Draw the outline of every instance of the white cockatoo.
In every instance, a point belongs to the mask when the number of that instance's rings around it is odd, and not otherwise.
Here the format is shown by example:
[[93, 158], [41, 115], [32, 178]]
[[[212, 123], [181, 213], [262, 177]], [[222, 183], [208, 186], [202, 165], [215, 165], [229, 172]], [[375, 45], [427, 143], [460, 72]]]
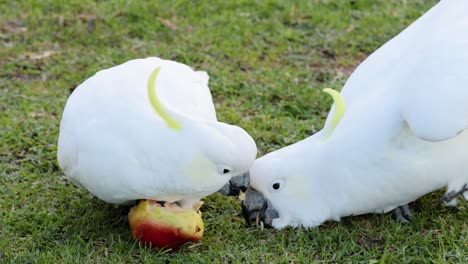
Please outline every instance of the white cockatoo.
[[468, 125], [468, 0], [446, 0], [439, 3], [406, 29], [372, 54], [353, 72], [340, 94], [333, 90], [325, 90], [333, 96], [335, 103], [322, 130], [312, 136], [292, 145], [266, 155], [256, 160], [250, 171], [250, 186], [243, 204], [244, 216], [248, 222], [259, 217], [277, 229], [287, 226], [315, 227], [328, 220], [338, 220], [345, 216], [369, 213], [384, 213], [396, 209], [395, 213], [405, 221], [411, 217], [407, 204], [430, 192], [447, 187], [447, 192], [439, 201], [454, 204], [458, 195], [468, 196]]
[[60, 126], [60, 132], [58, 144], [58, 161], [66, 176], [79, 186], [83, 186], [94, 195], [107, 202], [115, 204], [125, 204], [138, 199], [148, 199], [171, 202], [179, 202], [182, 206], [190, 207], [204, 197], [222, 188], [232, 177], [246, 173], [255, 160], [257, 149], [254, 141], [247, 132], [239, 127], [217, 121], [215, 110], [208, 85], [208, 76], [206, 72], [192, 70], [188, 65], [153, 57], [133, 60], [112, 68], [100, 71], [77, 87], [67, 101]]

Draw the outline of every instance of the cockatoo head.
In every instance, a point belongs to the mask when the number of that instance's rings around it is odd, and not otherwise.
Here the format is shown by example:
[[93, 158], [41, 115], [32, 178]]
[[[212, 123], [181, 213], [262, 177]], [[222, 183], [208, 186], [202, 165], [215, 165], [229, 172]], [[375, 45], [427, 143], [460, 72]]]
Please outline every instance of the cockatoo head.
[[[326, 175], [328, 167], [324, 165], [320, 158], [326, 149], [325, 142], [331, 134], [343, 115], [345, 106], [338, 92], [327, 88], [325, 92], [331, 94], [335, 101], [335, 109], [328, 133], [323, 130], [312, 136], [302, 141], [270, 153], [256, 160], [249, 171], [250, 177], [250, 186], [246, 193], [246, 197], [242, 204], [243, 215], [248, 224], [252, 221], [261, 221], [265, 224], [277, 228], [281, 228], [288, 225], [295, 226], [302, 223], [312, 223], [321, 221], [317, 217], [321, 210], [327, 210], [319, 205], [321, 197], [320, 183], [316, 181], [317, 177], [311, 177], [311, 175]], [[304, 155], [308, 161], [304, 164]]]
[[169, 86], [174, 85], [181, 85], [173, 82], [182, 82], [173, 74], [166, 76], [160, 76], [160, 71], [165, 74], [185, 70], [187, 74], [197, 75], [193, 77], [205, 79], [206, 83], [197, 85], [207, 85], [208, 76], [203, 72], [188, 71], [185, 65], [172, 64], [159, 66], [154, 69], [148, 80], [148, 95], [150, 103], [155, 113], [165, 122], [173, 152], [172, 154], [183, 168], [181, 173], [188, 176], [191, 186], [210, 186], [206, 193], [211, 193], [219, 190], [233, 177], [245, 174], [254, 162], [257, 154], [256, 144], [250, 135], [240, 127], [216, 121], [216, 118], [203, 118], [190, 116], [175, 109], [168, 104], [162, 102], [156, 93], [156, 82]]
[[195, 142], [202, 156], [211, 162], [212, 173], [225, 177], [229, 180], [231, 177], [241, 175], [247, 172], [252, 165], [257, 155], [257, 150], [255, 142], [245, 130], [237, 126], [232, 125], [220, 122], [201, 122], [197, 123], [192, 132], [199, 140]]
[[[294, 225], [294, 222], [298, 222], [305, 217], [306, 212], [300, 208], [307, 208], [307, 203], [310, 203], [314, 190], [310, 189], [313, 185], [308, 177], [296, 170], [298, 164], [294, 164], [304, 158], [300, 152], [295, 153], [298, 145], [293, 145], [266, 155], [256, 160], [249, 171], [250, 179], [250, 186], [246, 193], [246, 197], [242, 205], [243, 215], [247, 223], [254, 221], [261, 221], [268, 226], [276, 226], [275, 222], [279, 219], [283, 219], [288, 221], [287, 225]], [[310, 158], [310, 169], [314, 168], [314, 158], [312, 153], [307, 153]], [[317, 140], [318, 145], [321, 143]]]

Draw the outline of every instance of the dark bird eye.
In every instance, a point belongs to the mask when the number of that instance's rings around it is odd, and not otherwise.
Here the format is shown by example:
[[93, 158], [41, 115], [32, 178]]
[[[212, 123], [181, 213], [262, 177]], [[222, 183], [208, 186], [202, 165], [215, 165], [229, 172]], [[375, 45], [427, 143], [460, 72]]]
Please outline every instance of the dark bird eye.
[[223, 169], [223, 174], [229, 173], [231, 171], [228, 169]]
[[278, 190], [280, 187], [280, 183], [274, 183], [273, 185], [273, 189]]

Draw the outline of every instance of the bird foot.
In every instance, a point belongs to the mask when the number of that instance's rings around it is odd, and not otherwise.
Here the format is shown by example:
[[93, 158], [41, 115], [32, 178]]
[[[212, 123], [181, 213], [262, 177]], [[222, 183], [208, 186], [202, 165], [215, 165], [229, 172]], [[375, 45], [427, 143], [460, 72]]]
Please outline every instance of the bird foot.
[[122, 206], [118, 206], [120, 207], [120, 216], [123, 222], [128, 222], [128, 215], [131, 209], [132, 208], [137, 205], [139, 204], [140, 200], [134, 200], [136, 201], [131, 201], [127, 204]]
[[456, 198], [460, 195], [465, 194], [463, 193], [468, 192], [468, 184], [464, 184], [462, 188], [458, 191], [452, 191], [448, 192], [441, 197], [437, 203], [436, 206], [439, 207], [444, 203], [448, 205], [456, 205]]
[[398, 207], [393, 210], [394, 215], [397, 220], [403, 223], [409, 223], [413, 220], [412, 219], [413, 216], [409, 207], [409, 205], [403, 205], [399, 207]]

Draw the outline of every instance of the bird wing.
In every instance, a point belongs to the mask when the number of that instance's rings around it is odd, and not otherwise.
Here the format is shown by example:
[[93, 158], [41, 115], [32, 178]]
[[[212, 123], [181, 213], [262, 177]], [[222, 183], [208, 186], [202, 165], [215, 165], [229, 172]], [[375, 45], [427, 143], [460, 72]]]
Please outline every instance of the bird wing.
[[[157, 88], [158, 95], [165, 105], [166, 104], [178, 112], [194, 119], [209, 120], [216, 121], [216, 114], [210, 90], [208, 86], [209, 76], [205, 71], [194, 71], [188, 66], [172, 61], [163, 60], [161, 64], [161, 74], [158, 75], [157, 83], [161, 84], [165, 81], [164, 85], [158, 85]], [[180, 78], [181, 72], [185, 72], [184, 77], [186, 78]]]
[[[458, 0], [446, 0], [439, 3], [411, 25], [368, 57], [352, 74], [342, 90], [341, 94], [348, 110], [361, 101], [376, 98], [394, 99], [402, 117], [408, 124], [415, 135], [425, 140], [432, 141], [438, 141], [448, 139], [455, 136], [468, 127], [468, 15], [468, 1]], [[333, 115], [333, 108], [324, 126], [329, 126]]]
[[[207, 84], [208, 80], [207, 74], [193, 71], [190, 67], [174, 62], [162, 60], [157, 57], [130, 61], [97, 73], [79, 86], [68, 99], [61, 121], [57, 158], [66, 175], [79, 185], [86, 187], [91, 193], [108, 202], [115, 203], [122, 203], [155, 191], [147, 191], [157, 180], [161, 190], [161, 197], [168, 200], [181, 198], [171, 195], [180, 192], [181, 186], [174, 187], [175, 178], [153, 177], [157, 175], [168, 175], [167, 170], [174, 170], [166, 166], [155, 165], [169, 163], [165, 149], [172, 147], [167, 145], [169, 140], [154, 140], [172, 137], [177, 134], [158, 121], [157, 113], [151, 107], [148, 90], [152, 73], [159, 67], [160, 72], [157, 76], [154, 87], [165, 111], [169, 108], [195, 120], [216, 120], [215, 110]], [[183, 144], [173, 140], [173, 144]]]
[[409, 63], [415, 66], [410, 68], [400, 81], [404, 86], [400, 93], [401, 111], [402, 115], [415, 135], [425, 140], [432, 141], [439, 141], [452, 138], [468, 128], [468, 15], [468, 1], [450, 0], [445, 0], [428, 13], [420, 23], [415, 31], [415, 41], [419, 41], [421, 46], [413, 51], [415, 59]]

